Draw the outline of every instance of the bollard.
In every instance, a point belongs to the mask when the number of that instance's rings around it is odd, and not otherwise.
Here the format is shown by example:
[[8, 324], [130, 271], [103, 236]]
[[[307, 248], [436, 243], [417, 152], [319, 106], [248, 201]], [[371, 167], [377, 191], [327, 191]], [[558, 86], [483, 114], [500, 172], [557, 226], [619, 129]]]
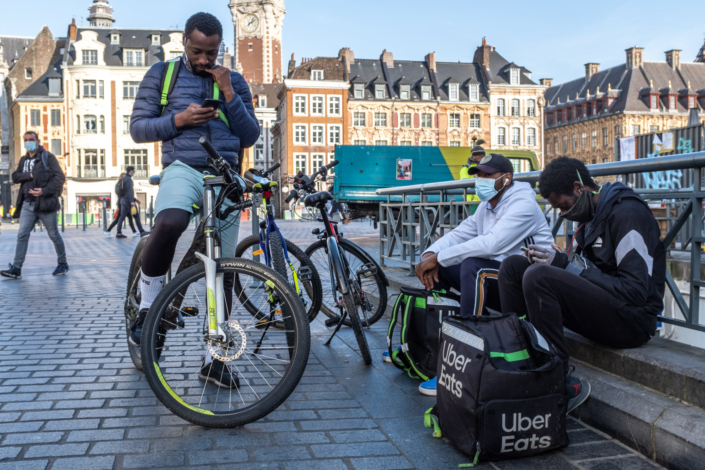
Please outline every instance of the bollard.
[[83, 206], [83, 231], [86, 231], [86, 204], [84, 201]]
[[103, 203], [102, 220], [103, 218], [103, 230], [106, 231], [107, 231], [107, 210], [105, 200]]
[[61, 210], [61, 229], [62, 233], [64, 233], [65, 225], [65, 219], [64, 206], [64, 202], [63, 197], [60, 198]]
[[43, 225], [41, 220], [40, 219], [39, 224], [40, 232], [44, 231], [43, 230]]

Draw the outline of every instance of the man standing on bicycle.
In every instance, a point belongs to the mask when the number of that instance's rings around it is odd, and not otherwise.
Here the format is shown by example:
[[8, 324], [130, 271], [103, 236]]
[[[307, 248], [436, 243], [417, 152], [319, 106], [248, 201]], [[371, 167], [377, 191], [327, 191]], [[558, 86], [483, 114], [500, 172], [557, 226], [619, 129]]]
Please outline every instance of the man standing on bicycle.
[[[132, 138], [136, 143], [162, 141], [162, 172], [159, 192], [155, 204], [156, 220], [142, 256], [141, 293], [140, 312], [129, 340], [135, 345], [139, 345], [145, 316], [160, 291], [172, 262], [178, 240], [188, 226], [192, 215], [202, 207], [203, 189], [203, 177], [205, 173], [215, 174], [215, 170], [207, 165], [208, 154], [198, 142], [201, 136], [206, 136], [218, 152], [233, 167], [237, 167], [239, 149], [253, 146], [259, 137], [260, 131], [248, 85], [241, 75], [215, 64], [222, 39], [222, 25], [214, 15], [200, 12], [187, 20], [183, 39], [185, 49], [174, 86], [169, 94], [167, 106], [162, 106], [162, 89], [167, 65], [163, 61], [152, 66], [141, 83], [134, 105], [130, 128]], [[206, 354], [200, 378], [228, 388], [238, 387], [239, 378], [220, 362]], [[235, 212], [221, 223], [222, 257], [234, 257], [238, 238], [239, 212]], [[206, 99], [220, 98], [220, 110], [202, 106]]]

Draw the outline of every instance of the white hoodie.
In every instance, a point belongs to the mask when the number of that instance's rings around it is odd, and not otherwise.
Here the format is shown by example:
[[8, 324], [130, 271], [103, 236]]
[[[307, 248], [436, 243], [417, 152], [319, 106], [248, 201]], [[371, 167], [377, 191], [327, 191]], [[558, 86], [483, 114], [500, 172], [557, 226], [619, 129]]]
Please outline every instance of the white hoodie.
[[457, 227], [437, 241], [423, 253], [436, 253], [439, 264], [445, 267], [459, 264], [468, 257], [492, 259], [500, 262], [509, 256], [523, 253], [519, 247], [531, 244], [552, 251], [551, 244], [555, 242], [545, 216], [536, 201], [536, 194], [529, 183], [521, 182], [514, 182], [501, 197], [494, 209], [486, 201], [479, 204], [475, 214], [465, 220]]

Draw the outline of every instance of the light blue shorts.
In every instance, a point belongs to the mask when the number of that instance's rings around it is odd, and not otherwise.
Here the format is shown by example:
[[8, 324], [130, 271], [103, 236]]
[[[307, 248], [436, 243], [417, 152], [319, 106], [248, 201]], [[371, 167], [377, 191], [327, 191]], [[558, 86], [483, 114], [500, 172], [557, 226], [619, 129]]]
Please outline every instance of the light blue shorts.
[[[161, 178], [158, 194], [155, 203], [155, 216], [161, 211], [167, 209], [179, 209], [187, 211], [193, 215], [202, 214], [203, 200], [203, 178], [204, 174], [181, 162], [175, 161], [159, 174]], [[225, 220], [215, 220], [220, 228], [220, 233], [222, 249], [222, 257], [227, 258], [235, 257], [236, 245], [237, 247], [240, 221], [240, 211], [235, 211]], [[232, 206], [233, 202], [226, 198], [222, 206], [227, 207]], [[217, 195], [221, 188], [216, 188]]]

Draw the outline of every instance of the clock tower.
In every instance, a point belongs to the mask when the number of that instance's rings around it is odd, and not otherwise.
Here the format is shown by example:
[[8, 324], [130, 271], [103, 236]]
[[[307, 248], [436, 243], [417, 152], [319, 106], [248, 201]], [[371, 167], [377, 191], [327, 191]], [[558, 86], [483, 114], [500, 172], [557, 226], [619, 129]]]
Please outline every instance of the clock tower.
[[248, 83], [270, 84], [282, 82], [282, 25], [285, 14], [284, 0], [231, 0], [229, 6], [232, 13], [235, 35], [235, 51], [234, 58], [236, 70], [242, 74]]

